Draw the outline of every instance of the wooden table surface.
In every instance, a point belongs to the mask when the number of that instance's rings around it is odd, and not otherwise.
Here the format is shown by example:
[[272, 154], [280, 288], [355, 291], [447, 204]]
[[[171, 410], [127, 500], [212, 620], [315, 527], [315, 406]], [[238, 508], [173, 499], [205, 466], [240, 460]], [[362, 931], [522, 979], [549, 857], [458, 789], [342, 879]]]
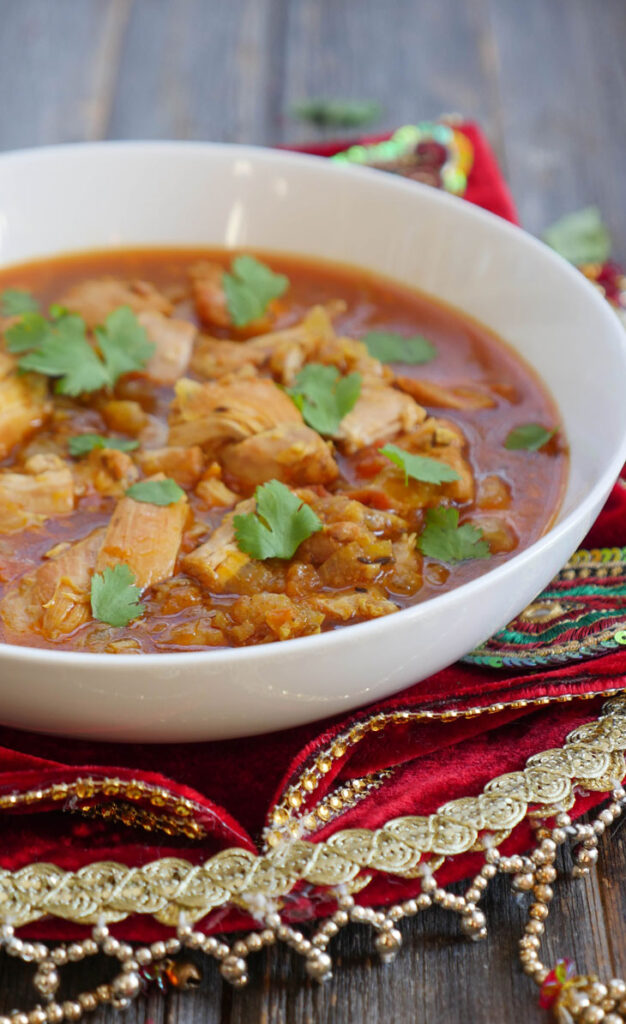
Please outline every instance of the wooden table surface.
[[[293, 101], [320, 95], [376, 99], [384, 106], [381, 129], [456, 110], [483, 123], [510, 182], [523, 224], [536, 234], [559, 215], [595, 202], [613, 231], [615, 257], [626, 260], [626, 115], [626, 2], [620, 0], [297, 0], [0, 0], [0, 149], [82, 140], [148, 138], [208, 139], [273, 144], [322, 136], [287, 116]], [[335, 940], [336, 977], [321, 989], [306, 982], [302, 965], [289, 953], [277, 950], [253, 959], [250, 986], [233, 992], [210, 964], [200, 992], [141, 999], [125, 1016], [130, 1022], [228, 1024], [325, 1024], [411, 1022], [502, 1024], [542, 1021], [534, 988], [515, 963], [516, 944], [522, 928], [522, 912], [505, 881], [498, 878], [484, 902], [491, 936], [477, 945], [460, 939], [457, 918], [435, 910], [403, 924], [404, 947], [392, 968], [377, 963], [368, 929], [352, 927]], [[581, 882], [559, 881], [544, 947], [548, 963], [569, 954], [581, 969], [597, 969], [602, 977], [626, 973], [626, 831], [617, 829], [602, 846], [598, 872]], [[0, 959], [0, 1013], [16, 1005], [33, 971]], [[86, 987], [97, 983], [92, 965], [79, 972]], [[114, 1010], [101, 1010], [93, 1019], [98, 1024], [113, 1020]]]

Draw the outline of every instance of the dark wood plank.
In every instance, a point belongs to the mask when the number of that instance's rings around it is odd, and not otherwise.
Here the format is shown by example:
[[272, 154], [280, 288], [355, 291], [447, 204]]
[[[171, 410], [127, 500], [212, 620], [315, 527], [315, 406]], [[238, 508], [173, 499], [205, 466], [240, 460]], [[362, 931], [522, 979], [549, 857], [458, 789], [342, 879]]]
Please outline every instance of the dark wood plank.
[[[466, 117], [480, 119], [493, 139], [499, 141], [499, 117], [496, 78], [497, 63], [491, 31], [483, 0], [460, 4], [453, 0], [440, 0], [436, 3], [416, 3], [412, 0], [389, 0], [383, 5], [376, 0], [361, 0], [357, 5], [349, 0], [299, 0], [289, 6], [284, 108], [286, 112], [295, 101], [316, 96], [343, 96], [376, 100], [384, 107], [381, 129], [461, 110]], [[311, 126], [286, 119], [283, 133], [291, 142], [311, 138]]]
[[276, 30], [280, 23], [275, 15], [280, 6], [271, 0], [232, 0], [218, 6], [198, 0], [134, 0], [123, 49], [119, 76], [107, 134], [110, 138], [171, 138], [261, 142], [272, 138], [278, 99], [276, 72], [281, 67], [282, 41]]
[[111, 91], [116, 77], [119, 49], [132, 0], [34, 0], [4, 0], [1, 6], [0, 59], [0, 148], [4, 149], [96, 138], [102, 134], [102, 125], [107, 122]]
[[622, 52], [626, 31], [626, 6], [622, 0], [603, 0], [601, 4], [580, 0], [528, 0], [522, 6], [514, 0], [491, 0], [491, 16], [497, 40], [503, 129], [509, 179], [525, 227], [538, 234], [556, 217], [594, 202], [602, 209], [614, 237], [616, 257], [626, 260], [626, 211], [623, 164], [626, 147], [626, 119], [622, 110], [626, 93], [626, 63]]

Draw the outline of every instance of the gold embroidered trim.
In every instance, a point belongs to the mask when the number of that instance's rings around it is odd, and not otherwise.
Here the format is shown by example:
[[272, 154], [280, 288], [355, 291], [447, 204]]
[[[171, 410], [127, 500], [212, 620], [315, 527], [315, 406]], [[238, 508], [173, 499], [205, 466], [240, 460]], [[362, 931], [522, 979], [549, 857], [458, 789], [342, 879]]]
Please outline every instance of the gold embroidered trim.
[[583, 693], [563, 693], [558, 695], [516, 699], [484, 706], [477, 705], [462, 709], [395, 711], [388, 713], [378, 713], [356, 723], [349, 729], [335, 737], [327, 748], [317, 753], [314, 760], [303, 769], [296, 780], [286, 790], [269, 815], [270, 825], [264, 830], [264, 849], [273, 848], [305, 831], [310, 832], [326, 823], [326, 819], [308, 803], [323, 779], [333, 768], [335, 763], [370, 732], [380, 732], [390, 726], [428, 721], [446, 723], [479, 717], [486, 714], [495, 714], [507, 710], [516, 710], [597, 698], [607, 698], [622, 692], [621, 688], [613, 687], [599, 691]]
[[182, 912], [190, 922], [199, 920], [214, 909], [232, 902], [253, 907], [260, 901], [284, 896], [301, 880], [315, 886], [333, 887], [350, 884], [363, 869], [374, 869], [405, 878], [414, 876], [424, 855], [455, 856], [508, 835], [532, 808], [543, 808], [546, 817], [553, 813], [555, 805], [568, 803], [576, 787], [607, 793], [624, 778], [626, 741], [626, 694], [608, 701], [600, 718], [575, 729], [562, 747], [531, 756], [523, 770], [492, 779], [479, 796], [450, 801], [432, 815], [399, 817], [377, 830], [356, 829], [339, 831], [326, 841], [316, 844], [301, 840], [283, 843], [262, 856], [239, 848], [226, 849], [199, 866], [178, 858], [164, 858], [136, 868], [113, 862], [94, 863], [72, 873], [52, 864], [34, 863], [14, 872], [0, 870], [0, 920], [20, 926], [50, 915], [83, 924], [120, 921], [132, 914], [149, 914], [165, 925], [176, 925]]

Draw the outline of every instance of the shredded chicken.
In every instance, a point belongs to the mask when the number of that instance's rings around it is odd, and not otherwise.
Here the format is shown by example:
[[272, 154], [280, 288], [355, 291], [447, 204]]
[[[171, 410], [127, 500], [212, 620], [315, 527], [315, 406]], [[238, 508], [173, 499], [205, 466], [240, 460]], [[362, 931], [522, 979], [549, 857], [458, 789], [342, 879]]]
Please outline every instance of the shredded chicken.
[[74, 509], [75, 489], [71, 470], [63, 460], [54, 455], [34, 455], [24, 464], [25, 473], [17, 473], [10, 470], [0, 471], [0, 533], [16, 532], [32, 525], [39, 525], [48, 518], [70, 513]]
[[354, 407], [342, 420], [337, 436], [338, 442], [343, 442], [344, 449], [349, 454], [377, 441], [391, 440], [401, 431], [408, 431], [426, 418], [426, 412], [413, 399], [392, 387], [365, 384]]
[[194, 325], [184, 320], [167, 317], [157, 311], [148, 310], [140, 313], [137, 319], [146, 332], [149, 341], [155, 344], [156, 349], [142, 373], [151, 380], [162, 385], [172, 385], [185, 374], [188, 368], [197, 331]]
[[136, 459], [143, 471], [148, 477], [159, 472], [172, 479], [182, 487], [186, 489], [194, 488], [202, 475], [204, 468], [204, 456], [201, 448], [197, 446], [184, 447], [180, 446], [167, 446], [162, 448], [146, 449], [137, 453]]
[[42, 426], [52, 411], [52, 405], [48, 398], [47, 385], [43, 378], [36, 375], [19, 375], [15, 373], [8, 373], [0, 382], [0, 459], [6, 458], [12, 448]]
[[142, 281], [125, 281], [112, 277], [97, 278], [80, 282], [69, 288], [59, 300], [59, 304], [82, 317], [90, 329], [102, 324], [108, 315], [121, 306], [128, 306], [137, 314], [147, 311], [169, 314], [172, 310], [171, 302], [150, 283]]
[[[96, 566], [98, 572], [123, 562], [129, 566], [135, 578], [136, 585], [143, 589], [173, 575], [188, 514], [188, 502], [185, 495], [174, 504], [164, 506], [138, 501], [126, 496], [118, 502], [107, 528]], [[149, 479], [160, 480], [165, 479], [162, 473]]]
[[219, 593], [227, 591], [237, 573], [250, 561], [250, 557], [239, 549], [236, 542], [233, 521], [235, 515], [248, 514], [254, 510], [256, 504], [252, 498], [238, 503], [232, 513], [227, 514], [221, 524], [211, 535], [207, 541], [182, 559], [182, 570], [197, 579], [210, 590]]
[[426, 407], [437, 407], [469, 411], [495, 407], [496, 403], [491, 395], [475, 386], [445, 386], [433, 381], [413, 377], [399, 376], [396, 379], [397, 386]]
[[251, 488], [273, 478], [290, 485], [327, 484], [336, 479], [339, 472], [333, 457], [331, 445], [322, 439], [319, 434], [303, 424], [295, 423], [284, 423], [269, 430], [254, 435], [240, 442], [226, 446], [219, 455], [225, 470], [242, 485]]

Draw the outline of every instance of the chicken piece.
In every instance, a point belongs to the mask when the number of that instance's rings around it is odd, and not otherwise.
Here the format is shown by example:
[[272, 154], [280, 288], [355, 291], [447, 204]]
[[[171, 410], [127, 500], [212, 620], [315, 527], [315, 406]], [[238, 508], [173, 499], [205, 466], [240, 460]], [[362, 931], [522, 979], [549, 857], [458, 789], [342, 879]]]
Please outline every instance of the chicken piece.
[[233, 322], [223, 285], [224, 268], [219, 264], [206, 261], [197, 264], [190, 268], [191, 287], [197, 314], [202, 323], [207, 326], [227, 327], [242, 336], [250, 336], [269, 329], [274, 321], [277, 305], [275, 301], [271, 302], [264, 316], [238, 329]]
[[399, 609], [393, 602], [386, 598], [380, 588], [373, 586], [364, 590], [356, 590], [352, 593], [326, 594], [311, 595], [307, 599], [307, 604], [313, 609], [322, 613], [327, 623], [338, 622], [344, 622], [356, 619], [367, 620], [395, 612]]
[[238, 441], [269, 429], [281, 423], [302, 423], [302, 418], [294, 403], [274, 382], [266, 378], [242, 379], [237, 378], [201, 384], [183, 377], [176, 386], [176, 398], [171, 407], [169, 445], [201, 445], [208, 454], [216, 454], [225, 443]]
[[425, 421], [426, 411], [407, 395], [391, 387], [365, 383], [362, 388], [358, 399], [353, 409], [342, 419], [336, 439], [342, 443], [346, 453], [351, 454], [377, 441], [390, 440], [401, 431], [410, 431], [415, 425]]
[[289, 485], [326, 484], [337, 478], [339, 472], [333, 457], [331, 445], [323, 440], [315, 431], [305, 425], [297, 423], [283, 423], [271, 429], [252, 436], [235, 444], [227, 445], [219, 455], [225, 470], [245, 486], [252, 488], [273, 478]]
[[229, 608], [229, 615], [236, 623], [230, 628], [230, 637], [236, 643], [254, 643], [270, 642], [276, 640], [285, 640], [295, 637], [319, 633], [324, 618], [323, 614], [306, 603], [296, 603], [285, 594], [260, 593], [249, 596], [242, 596]]
[[326, 560], [317, 569], [322, 586], [339, 590], [349, 586], [366, 585], [379, 579], [393, 560], [393, 550], [391, 541], [377, 538], [364, 532], [358, 539], [343, 544]]
[[36, 629], [48, 640], [61, 639], [89, 620], [91, 616], [90, 596], [91, 578], [105, 531], [104, 527], [95, 530], [85, 538], [68, 546], [57, 557], [49, 559], [34, 572], [26, 575], [6, 594], [0, 606], [2, 617], [9, 627], [18, 633]]
[[12, 447], [42, 426], [52, 410], [52, 406], [47, 396], [47, 386], [44, 379], [35, 375], [19, 375], [11, 373], [0, 380], [0, 459], [6, 458]]
[[240, 550], [236, 542], [233, 522], [235, 515], [243, 515], [255, 511], [255, 499], [248, 499], [239, 503], [233, 511], [226, 516], [220, 525], [205, 542], [185, 557], [182, 561], [182, 570], [197, 579], [211, 591], [217, 593], [225, 592], [236, 575], [250, 560], [250, 556]]
[[443, 385], [433, 381], [405, 376], [397, 376], [396, 383], [399, 388], [427, 407], [437, 407], [454, 409], [464, 411], [475, 411], [481, 409], [496, 407], [496, 402], [491, 395], [476, 386], [461, 385], [452, 387]]
[[195, 487], [202, 475], [204, 468], [204, 458], [201, 447], [195, 446], [187, 447], [177, 446], [168, 446], [159, 448], [142, 450], [136, 453], [136, 459], [145, 475], [152, 475], [160, 472], [173, 479], [184, 489], [191, 489]]
[[223, 508], [230, 507], [236, 504], [239, 499], [239, 495], [228, 487], [219, 477], [214, 476], [210, 476], [200, 481], [196, 488], [196, 495], [210, 508]]
[[325, 338], [318, 346], [314, 357], [315, 361], [336, 366], [343, 375], [352, 372], [359, 372], [365, 383], [378, 384], [392, 383], [393, 379], [393, 373], [390, 368], [369, 354], [367, 347], [364, 343], [349, 337], [333, 335]]
[[199, 376], [211, 380], [215, 380], [227, 375], [234, 374], [249, 376], [255, 376], [256, 370], [266, 362], [267, 357], [265, 352], [259, 348], [254, 349], [251, 342], [242, 342], [218, 339], [202, 334], [197, 340], [191, 357], [190, 366], [192, 371]]
[[84, 493], [88, 491], [96, 491], [105, 496], [120, 497], [137, 480], [139, 473], [130, 455], [117, 449], [92, 449], [85, 459], [81, 459], [74, 471], [75, 478], [79, 489]]
[[[305, 488], [299, 488], [295, 492], [299, 498], [309, 504], [324, 524], [323, 530], [314, 534], [303, 542], [298, 549], [298, 559], [319, 566], [325, 562], [334, 554], [350, 543], [357, 542], [363, 548], [369, 546], [379, 538], [391, 539], [401, 536], [408, 526], [403, 519], [389, 512], [370, 508], [344, 495], [320, 495]], [[386, 557], [391, 551], [385, 550], [377, 553]]]
[[16, 369], [17, 362], [15, 357], [0, 348], [0, 381], [4, 380], [7, 377]]
[[111, 277], [104, 277], [79, 282], [71, 287], [59, 300], [59, 304], [82, 317], [89, 329], [103, 323], [108, 315], [121, 306], [128, 306], [136, 314], [147, 311], [169, 314], [172, 310], [172, 303], [150, 283], [138, 280], [126, 281]]
[[175, 318], [170, 318], [157, 311], [147, 310], [139, 314], [137, 319], [146, 332], [149, 341], [155, 344], [156, 349], [141, 374], [159, 385], [172, 385], [185, 374], [188, 368], [197, 331], [196, 327], [190, 322]]
[[416, 534], [405, 534], [400, 539], [393, 542], [393, 559], [389, 572], [385, 577], [385, 588], [395, 594], [405, 596], [411, 596], [421, 589], [423, 580], [422, 573], [423, 561], [422, 554], [416, 546]]
[[300, 323], [281, 331], [272, 332], [253, 339], [246, 344], [246, 349], [255, 354], [263, 353], [265, 365], [276, 378], [284, 385], [291, 385], [298, 373], [307, 361], [316, 361], [318, 352], [321, 347], [331, 344], [335, 337], [331, 316], [345, 308], [343, 303], [334, 303], [327, 306], [315, 306], [308, 311]]
[[19, 473], [8, 470], [0, 472], [0, 532], [5, 533], [17, 532], [30, 526], [40, 524], [49, 517], [62, 515], [73, 511], [75, 494], [72, 472], [64, 461], [57, 455], [33, 455], [25, 464], [25, 473]]
[[[136, 585], [142, 589], [168, 578], [173, 575], [188, 513], [188, 502], [185, 494], [173, 505], [161, 506], [135, 500], [127, 496], [120, 499], [108, 525], [96, 566], [98, 572], [123, 562], [129, 566], [135, 578]], [[163, 474], [156, 474], [151, 480], [165, 479]]]

